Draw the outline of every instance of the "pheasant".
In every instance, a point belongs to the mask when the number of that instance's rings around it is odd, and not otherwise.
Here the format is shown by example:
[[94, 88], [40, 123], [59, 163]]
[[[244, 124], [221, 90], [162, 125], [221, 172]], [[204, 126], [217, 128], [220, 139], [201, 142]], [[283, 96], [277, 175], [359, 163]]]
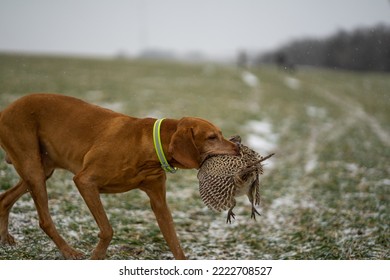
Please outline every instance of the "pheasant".
[[235, 219], [235, 215], [232, 210], [236, 205], [235, 197], [241, 196], [246, 194], [252, 206], [251, 218], [256, 219], [256, 214], [261, 215], [254, 206], [260, 204], [260, 186], [259, 175], [263, 173], [262, 162], [274, 155], [274, 153], [264, 157], [241, 143], [241, 136], [235, 136], [229, 139], [229, 140], [238, 144], [240, 148], [240, 156], [222, 155], [214, 156], [207, 159], [202, 163], [197, 176], [199, 180], [199, 190], [202, 201], [210, 208], [217, 211], [229, 209], [226, 222], [231, 224], [231, 218]]

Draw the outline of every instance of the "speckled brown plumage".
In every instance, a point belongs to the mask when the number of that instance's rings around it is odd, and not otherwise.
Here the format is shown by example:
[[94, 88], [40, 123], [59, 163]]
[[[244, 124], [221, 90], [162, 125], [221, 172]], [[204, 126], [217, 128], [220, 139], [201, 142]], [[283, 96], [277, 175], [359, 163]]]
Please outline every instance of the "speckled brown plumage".
[[235, 196], [247, 195], [252, 207], [251, 218], [255, 219], [256, 214], [260, 215], [254, 206], [260, 204], [260, 188], [259, 175], [263, 173], [262, 162], [274, 154], [264, 157], [259, 154], [248, 147], [241, 144], [241, 139], [238, 135], [229, 139], [240, 146], [240, 155], [236, 156], [224, 155], [214, 156], [204, 161], [198, 173], [200, 195], [203, 202], [210, 208], [217, 211], [221, 211], [229, 209], [227, 216], [227, 222], [231, 224], [231, 218], [235, 219], [235, 215], [232, 211], [236, 204]]

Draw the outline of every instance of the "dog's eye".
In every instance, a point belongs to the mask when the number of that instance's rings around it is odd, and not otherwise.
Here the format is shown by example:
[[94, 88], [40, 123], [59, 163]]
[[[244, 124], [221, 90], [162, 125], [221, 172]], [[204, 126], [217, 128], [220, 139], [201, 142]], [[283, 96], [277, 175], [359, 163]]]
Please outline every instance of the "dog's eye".
[[215, 140], [219, 138], [215, 135], [211, 135], [206, 139], [211, 140]]

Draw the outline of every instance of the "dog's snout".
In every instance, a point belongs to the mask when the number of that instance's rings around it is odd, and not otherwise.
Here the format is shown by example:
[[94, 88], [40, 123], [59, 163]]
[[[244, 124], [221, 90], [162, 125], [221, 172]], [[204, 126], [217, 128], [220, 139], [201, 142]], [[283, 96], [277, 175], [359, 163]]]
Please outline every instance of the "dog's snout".
[[231, 151], [229, 154], [234, 155], [236, 156], [240, 154], [240, 144], [229, 140], [228, 141]]
[[235, 155], [239, 155], [240, 153], [240, 147], [239, 143], [234, 143], [233, 142], [234, 146]]

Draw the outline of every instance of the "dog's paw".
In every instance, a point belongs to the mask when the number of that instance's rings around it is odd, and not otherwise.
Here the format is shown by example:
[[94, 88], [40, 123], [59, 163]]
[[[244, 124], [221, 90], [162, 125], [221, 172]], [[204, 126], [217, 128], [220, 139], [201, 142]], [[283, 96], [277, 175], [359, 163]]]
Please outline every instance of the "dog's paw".
[[3, 245], [7, 245], [12, 246], [16, 245], [15, 238], [14, 240], [13, 236], [8, 233], [7, 234], [0, 236], [0, 244]]
[[103, 251], [99, 251], [95, 250], [92, 254], [90, 259], [93, 260], [101, 260], [105, 259], [106, 255], [106, 252], [105, 251], [101, 252]]
[[62, 252], [63, 257], [68, 260], [80, 260], [85, 258], [85, 254], [79, 251], [75, 250], [71, 248], [68, 249]]

